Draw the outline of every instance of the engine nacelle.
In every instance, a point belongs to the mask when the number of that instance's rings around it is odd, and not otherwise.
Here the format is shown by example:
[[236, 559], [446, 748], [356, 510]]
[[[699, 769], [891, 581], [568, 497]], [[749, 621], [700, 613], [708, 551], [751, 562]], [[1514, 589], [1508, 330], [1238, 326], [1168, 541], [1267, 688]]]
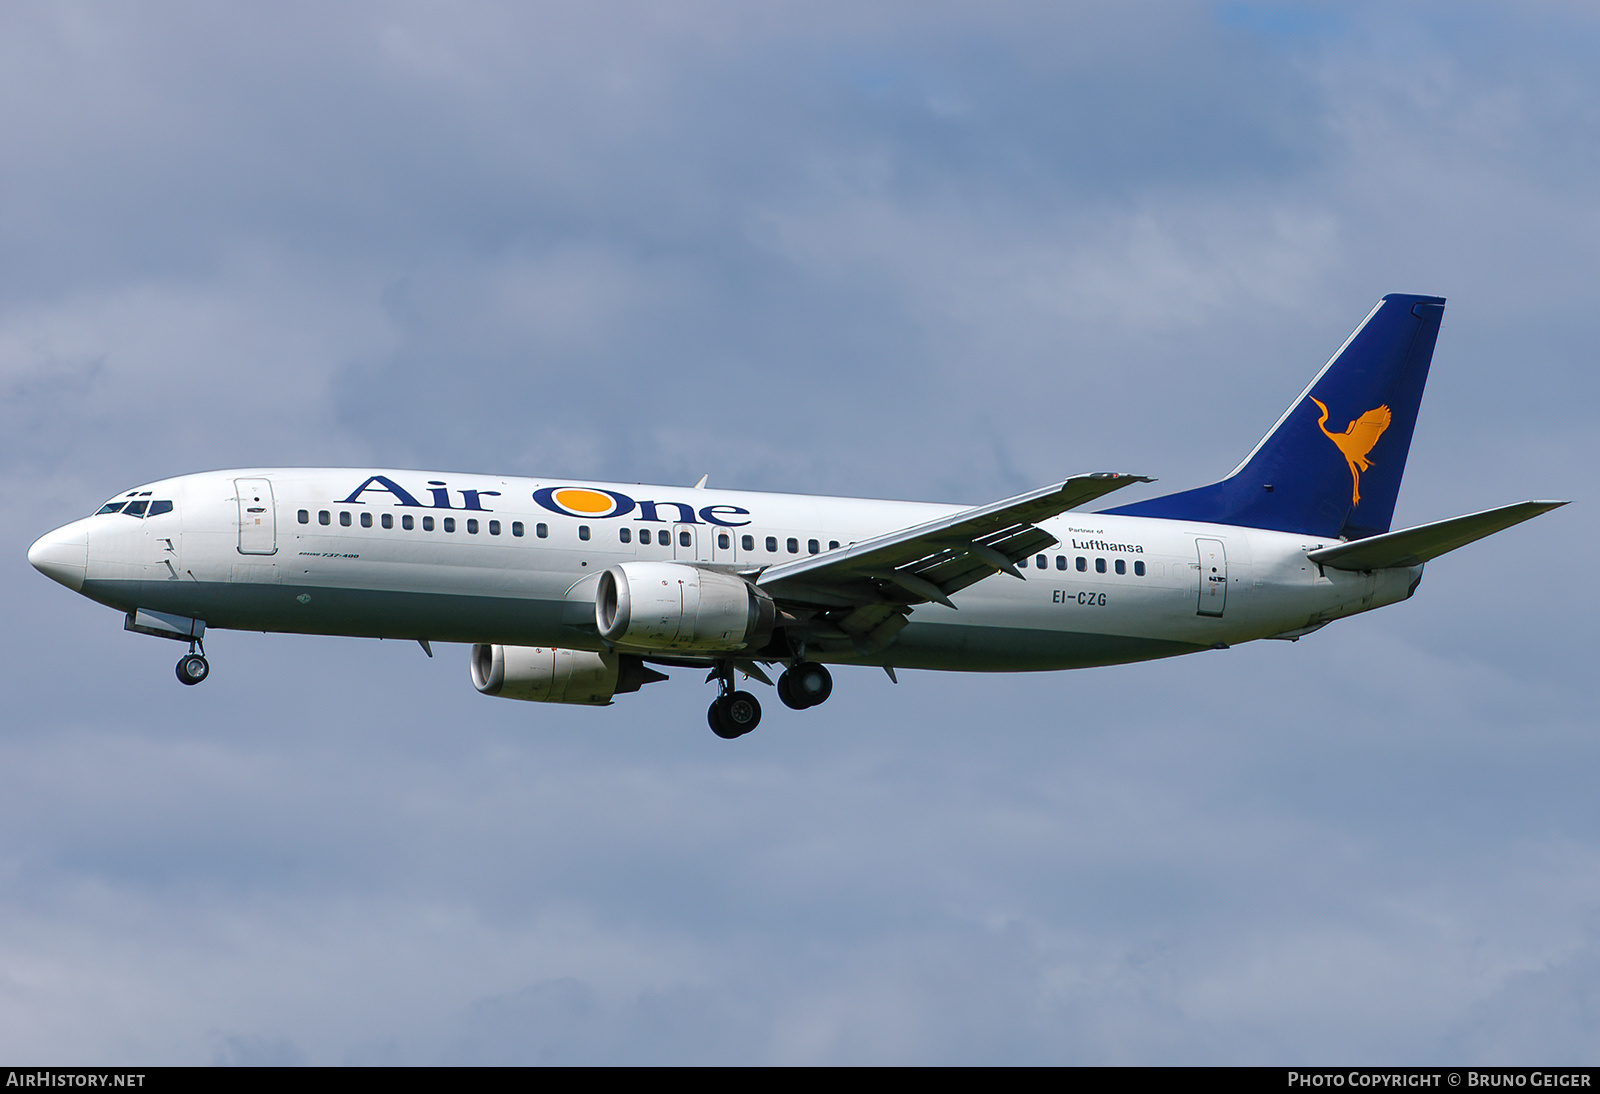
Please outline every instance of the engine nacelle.
[[639, 658], [607, 652], [599, 653], [562, 648], [509, 646], [477, 644], [472, 648], [471, 671], [474, 688], [488, 695], [528, 701], [608, 705], [614, 694], [636, 691], [644, 684], [667, 677], [645, 666]]
[[654, 650], [715, 651], [759, 648], [769, 641], [778, 614], [771, 597], [738, 575], [673, 562], [629, 562], [616, 565], [601, 574], [596, 601], [596, 621], [601, 634], [609, 641], [624, 647]]

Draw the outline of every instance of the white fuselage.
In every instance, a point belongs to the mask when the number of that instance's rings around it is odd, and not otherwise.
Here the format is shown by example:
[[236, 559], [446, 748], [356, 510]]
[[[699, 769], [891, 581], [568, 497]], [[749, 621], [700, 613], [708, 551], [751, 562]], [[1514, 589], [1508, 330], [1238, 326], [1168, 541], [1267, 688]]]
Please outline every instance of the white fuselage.
[[[273, 468], [200, 473], [149, 483], [112, 501], [147, 501], [140, 516], [107, 511], [59, 528], [34, 547], [52, 577], [109, 606], [202, 619], [208, 627], [599, 650], [606, 648], [595, 626], [595, 587], [606, 568], [633, 560], [678, 560], [742, 573], [758, 583], [762, 569], [935, 519], [961, 507], [925, 503], [407, 471]], [[1362, 572], [1324, 570], [1305, 556], [1330, 542], [1307, 536], [1221, 525], [1071, 512], [1038, 524], [1060, 542], [1026, 561], [1022, 581], [998, 573], [954, 595], [955, 608], [921, 603], [893, 642], [878, 651], [816, 649], [814, 660], [976, 671], [1048, 670], [1141, 660], [1269, 637], [1292, 637], [1337, 618], [1406, 599], [1420, 580], [1421, 566]]]

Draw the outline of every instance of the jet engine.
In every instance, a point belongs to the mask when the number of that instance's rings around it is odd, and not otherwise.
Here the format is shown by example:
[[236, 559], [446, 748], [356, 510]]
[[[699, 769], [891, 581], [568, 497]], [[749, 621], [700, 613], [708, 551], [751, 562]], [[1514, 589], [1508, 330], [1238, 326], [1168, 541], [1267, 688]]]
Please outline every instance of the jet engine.
[[653, 650], [714, 651], [760, 648], [770, 639], [777, 616], [776, 605], [767, 594], [737, 575], [671, 562], [627, 562], [613, 566], [601, 575], [596, 598], [596, 620], [600, 633], [609, 641], [623, 647]]
[[613, 694], [635, 692], [646, 683], [667, 679], [666, 675], [645, 666], [640, 658], [608, 652], [598, 653], [563, 648], [510, 646], [478, 644], [472, 648], [471, 671], [474, 687], [483, 694], [521, 700], [609, 706]]

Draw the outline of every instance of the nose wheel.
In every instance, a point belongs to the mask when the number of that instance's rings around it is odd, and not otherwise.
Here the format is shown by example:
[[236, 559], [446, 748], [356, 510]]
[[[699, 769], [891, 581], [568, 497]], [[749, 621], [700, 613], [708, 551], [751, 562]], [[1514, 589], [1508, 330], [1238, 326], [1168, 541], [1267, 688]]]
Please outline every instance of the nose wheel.
[[176, 675], [178, 680], [185, 685], [195, 685], [206, 679], [209, 674], [209, 662], [202, 654], [192, 653], [180, 658], [176, 666]]
[[179, 659], [175, 669], [177, 678], [182, 684], [192, 686], [205, 680], [209, 674], [209, 663], [203, 652], [203, 647], [197, 642], [191, 642], [191, 648], [188, 654]]

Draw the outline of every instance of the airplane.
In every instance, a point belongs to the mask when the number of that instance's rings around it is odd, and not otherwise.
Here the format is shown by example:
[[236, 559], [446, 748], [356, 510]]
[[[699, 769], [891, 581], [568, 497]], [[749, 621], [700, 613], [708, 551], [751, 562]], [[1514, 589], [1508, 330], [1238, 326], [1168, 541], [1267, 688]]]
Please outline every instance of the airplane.
[[1257, 639], [1299, 639], [1335, 620], [1410, 598], [1429, 560], [1567, 503], [1531, 500], [1397, 531], [1390, 525], [1446, 301], [1436, 296], [1385, 295], [1233, 473], [1209, 485], [1087, 513], [1078, 509], [1148, 477], [1119, 473], [1087, 473], [980, 507], [708, 489], [704, 478], [694, 488], [377, 469], [261, 468], [204, 472], [143, 484], [36, 540], [28, 560], [52, 580], [125, 614], [124, 629], [189, 643], [175, 674], [187, 686], [208, 678], [208, 628], [399, 639], [471, 644], [471, 681], [482, 694], [537, 702], [600, 705], [666, 677], [658, 668], [695, 667], [719, 683], [707, 720], [717, 736], [733, 740], [757, 727], [762, 706], [734, 674], [773, 685], [766, 668], [779, 667], [777, 697], [795, 711], [823, 704], [834, 690], [829, 664], [963, 672], [1041, 671], [1121, 664], [1220, 648]]

